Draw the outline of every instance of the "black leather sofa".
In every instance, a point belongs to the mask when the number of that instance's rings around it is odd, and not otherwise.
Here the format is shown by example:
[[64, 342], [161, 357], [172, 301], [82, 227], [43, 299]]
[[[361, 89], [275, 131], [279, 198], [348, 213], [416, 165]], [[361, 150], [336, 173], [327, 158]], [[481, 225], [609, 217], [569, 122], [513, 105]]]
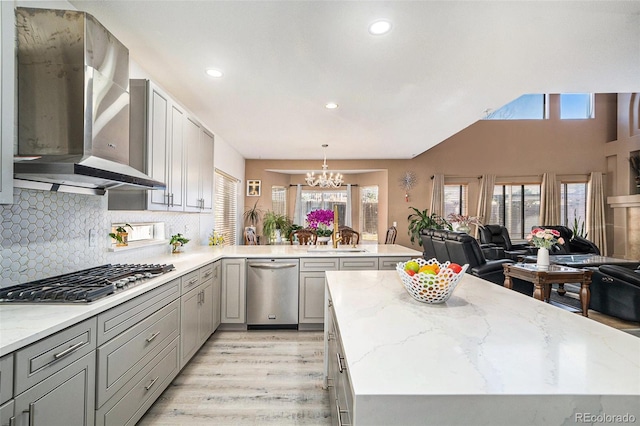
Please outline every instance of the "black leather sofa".
[[505, 226], [497, 224], [487, 224], [479, 227], [479, 234], [481, 246], [486, 257], [490, 259], [508, 258], [518, 262], [520, 256], [532, 255], [536, 254], [537, 248], [529, 244], [513, 244], [510, 238], [508, 230]]
[[640, 269], [633, 270], [622, 266], [614, 265], [603, 265], [597, 268], [590, 268], [593, 272], [592, 276], [590, 305], [590, 309], [611, 316], [630, 321], [640, 322]]
[[562, 245], [557, 244], [551, 249], [551, 254], [595, 254], [599, 255], [601, 254], [599, 249], [593, 242], [581, 237], [573, 235], [573, 231], [569, 227], [556, 225], [554, 226], [535, 226], [531, 229], [539, 228], [544, 229], [553, 229], [558, 231], [566, 243]]
[[[503, 264], [508, 263], [514, 263], [509, 259], [487, 260], [477, 240], [468, 234], [460, 232], [431, 229], [425, 229], [421, 233], [425, 259], [435, 258], [441, 263], [448, 261], [462, 265], [469, 264], [467, 271], [468, 273], [500, 285], [504, 284]], [[532, 286], [528, 286], [528, 292], [531, 293]]]

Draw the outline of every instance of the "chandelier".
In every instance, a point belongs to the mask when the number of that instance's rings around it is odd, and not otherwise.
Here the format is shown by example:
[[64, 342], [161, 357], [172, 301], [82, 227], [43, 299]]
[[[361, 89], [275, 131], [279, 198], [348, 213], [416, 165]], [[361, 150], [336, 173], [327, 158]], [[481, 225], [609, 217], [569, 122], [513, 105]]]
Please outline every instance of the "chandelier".
[[328, 188], [330, 187], [335, 188], [340, 187], [343, 182], [343, 175], [339, 173], [333, 174], [334, 173], [327, 174], [328, 166], [326, 162], [326, 149], [328, 145], [323, 143], [322, 147], [325, 148], [324, 161], [322, 166], [322, 170], [323, 170], [321, 175], [315, 176], [315, 172], [308, 172], [306, 177], [306, 181], [308, 185], [313, 186], [318, 186], [322, 188]]

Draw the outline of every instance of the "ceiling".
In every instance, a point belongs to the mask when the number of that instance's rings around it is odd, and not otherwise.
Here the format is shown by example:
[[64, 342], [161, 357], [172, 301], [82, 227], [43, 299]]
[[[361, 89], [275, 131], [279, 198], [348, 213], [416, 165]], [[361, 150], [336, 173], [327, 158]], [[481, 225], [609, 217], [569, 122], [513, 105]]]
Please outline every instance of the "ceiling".
[[[129, 48], [132, 61], [201, 120], [208, 128], [248, 159], [321, 159], [324, 153], [321, 144], [328, 144], [327, 159], [404, 159], [414, 157], [482, 118], [486, 111], [496, 109], [524, 93], [613, 92], [640, 92], [640, 2], [526, 1], [199, 1], [72, 0], [70, 5], [93, 15]], [[373, 36], [366, 29], [371, 22], [383, 18], [392, 21], [392, 30], [385, 35]], [[213, 79], [204, 73], [210, 67], [223, 71], [223, 78]], [[330, 111], [323, 106], [331, 100], [340, 106]]]

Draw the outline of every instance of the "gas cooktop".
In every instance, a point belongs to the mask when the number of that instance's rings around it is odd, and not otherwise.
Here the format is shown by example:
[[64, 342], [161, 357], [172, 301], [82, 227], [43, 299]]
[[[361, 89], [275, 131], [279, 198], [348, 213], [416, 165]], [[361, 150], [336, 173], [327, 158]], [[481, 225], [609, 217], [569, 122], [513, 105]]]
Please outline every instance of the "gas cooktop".
[[112, 264], [105, 265], [71, 273], [30, 282], [3, 288], [0, 288], [0, 302], [47, 303], [89, 303], [124, 289], [130, 288], [149, 279], [170, 271], [174, 269], [173, 264]]

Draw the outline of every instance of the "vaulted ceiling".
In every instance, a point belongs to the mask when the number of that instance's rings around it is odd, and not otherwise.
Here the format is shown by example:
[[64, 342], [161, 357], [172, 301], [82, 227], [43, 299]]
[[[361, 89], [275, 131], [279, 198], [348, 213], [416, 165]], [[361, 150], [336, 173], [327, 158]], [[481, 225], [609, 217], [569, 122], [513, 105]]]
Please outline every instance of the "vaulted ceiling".
[[[178, 99], [210, 129], [248, 159], [313, 159], [323, 157], [322, 144], [329, 144], [326, 155], [332, 159], [413, 158], [523, 93], [618, 92], [640, 91], [640, 1], [502, 1], [155, 1], [71, 0], [72, 6], [92, 14], [129, 48], [131, 58], [144, 72]], [[393, 27], [386, 35], [370, 35], [367, 25], [379, 19], [388, 19]], [[223, 71], [223, 77], [214, 79], [205, 74], [207, 67]], [[325, 109], [326, 102], [337, 102], [338, 109]]]

